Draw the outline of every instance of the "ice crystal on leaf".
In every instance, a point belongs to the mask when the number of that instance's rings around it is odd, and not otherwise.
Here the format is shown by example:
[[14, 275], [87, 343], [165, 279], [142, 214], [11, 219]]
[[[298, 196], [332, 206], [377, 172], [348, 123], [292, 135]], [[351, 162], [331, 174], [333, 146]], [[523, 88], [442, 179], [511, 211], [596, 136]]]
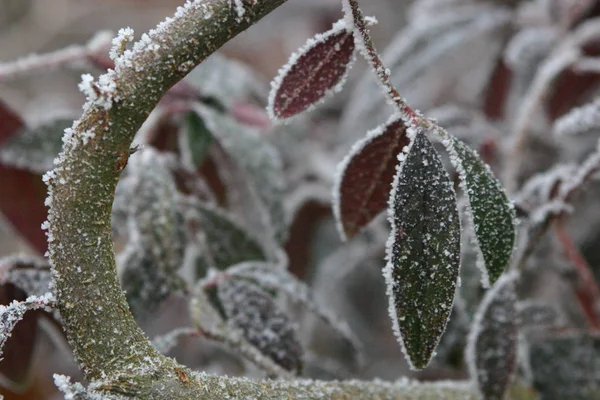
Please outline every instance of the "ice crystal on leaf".
[[342, 88], [348, 72], [355, 58], [355, 42], [352, 32], [348, 28], [344, 20], [340, 20], [333, 25], [332, 29], [311, 39], [301, 48], [297, 54], [292, 54], [287, 64], [280, 69], [277, 77], [273, 81], [267, 110], [272, 120], [284, 120], [293, 116], [324, 100], [329, 96]]
[[244, 280], [231, 278], [221, 281], [218, 285], [218, 294], [229, 324], [242, 331], [244, 338], [280, 366], [289, 371], [299, 372], [302, 368], [302, 357], [303, 351], [294, 326], [287, 316], [278, 308], [271, 297], [257, 286]]
[[466, 359], [472, 378], [476, 380], [479, 390], [486, 400], [502, 400], [511, 383], [517, 366], [518, 322], [516, 304], [517, 299], [516, 290], [516, 280], [519, 276], [513, 272], [502, 276], [486, 294], [480, 305], [475, 317], [468, 340]]
[[394, 179], [389, 208], [389, 218], [392, 228], [387, 249], [388, 263], [384, 271], [390, 303], [390, 315], [398, 338], [412, 368], [421, 369], [428, 365], [447, 323], [452, 308], [458, 276], [460, 257], [460, 225], [455, 194], [450, 180], [435, 149], [422, 132], [417, 132]]
[[397, 156], [409, 142], [404, 121], [400, 117], [395, 115], [385, 124], [367, 133], [365, 138], [356, 143], [338, 167], [333, 197], [333, 208], [341, 235], [345, 238], [350, 238], [386, 208], [392, 183], [398, 162]]
[[506, 268], [512, 254], [515, 238], [515, 221], [514, 208], [500, 184], [489, 168], [474, 151], [455, 137], [451, 136], [442, 140], [450, 155], [450, 159], [457, 171], [460, 179], [462, 189], [468, 200], [467, 213], [473, 225], [475, 243], [480, 251], [479, 264], [482, 270], [482, 282], [485, 287], [496, 281]]

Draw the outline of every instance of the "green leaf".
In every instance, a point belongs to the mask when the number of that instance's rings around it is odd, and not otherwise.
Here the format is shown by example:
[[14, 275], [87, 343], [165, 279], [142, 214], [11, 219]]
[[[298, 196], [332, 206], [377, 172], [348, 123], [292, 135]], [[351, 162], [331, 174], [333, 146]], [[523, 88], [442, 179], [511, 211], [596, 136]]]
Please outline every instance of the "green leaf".
[[478, 388], [484, 399], [503, 399], [513, 379], [517, 366], [518, 330], [518, 316], [516, 306], [517, 297], [515, 284], [518, 275], [511, 273], [502, 276], [486, 294], [479, 307], [473, 322], [467, 345], [466, 356], [471, 376], [476, 380]]
[[194, 167], [199, 168], [207, 155], [209, 147], [212, 143], [214, 139], [210, 131], [201, 117], [194, 113], [188, 113], [185, 117], [185, 131], [189, 148], [188, 150], [190, 155], [191, 161]]
[[384, 271], [390, 298], [390, 313], [397, 337], [412, 368], [421, 369], [428, 365], [447, 323], [452, 308], [458, 275], [460, 258], [460, 225], [456, 200], [451, 181], [435, 149], [423, 133], [417, 133], [394, 180], [390, 201], [390, 220], [392, 231], [387, 250], [388, 263]]
[[285, 212], [283, 201], [285, 186], [282, 163], [278, 150], [264, 138], [259, 130], [246, 126], [242, 126], [229, 116], [199, 105], [194, 109], [204, 120], [214, 136], [239, 168], [239, 173], [243, 187], [234, 188], [243, 191], [243, 201], [247, 203], [254, 202], [256, 207], [243, 216], [250, 220], [249, 227], [257, 234], [273, 238], [280, 243], [286, 238], [288, 226], [288, 218]]
[[478, 264], [482, 271], [482, 284], [487, 287], [498, 279], [508, 265], [513, 250], [515, 238], [515, 215], [513, 206], [499, 182], [495, 177], [489, 167], [481, 159], [478, 154], [457, 138], [451, 136], [447, 139], [443, 139], [443, 143], [450, 154], [450, 158], [460, 177], [461, 186], [469, 201], [467, 212], [474, 228], [475, 238], [475, 243], [480, 251], [478, 255]]
[[206, 244], [207, 256], [211, 258], [212, 265], [223, 270], [235, 264], [246, 261], [262, 261], [267, 259], [258, 241], [229, 215], [224, 211], [208, 205], [200, 203], [194, 203], [191, 218], [197, 220], [200, 228], [206, 236]]
[[44, 173], [53, 168], [53, 160], [59, 153], [62, 147], [62, 137], [65, 129], [72, 126], [74, 119], [55, 119], [35, 128], [26, 128], [10, 137], [0, 150], [0, 161], [5, 164], [24, 169], [36, 173]]

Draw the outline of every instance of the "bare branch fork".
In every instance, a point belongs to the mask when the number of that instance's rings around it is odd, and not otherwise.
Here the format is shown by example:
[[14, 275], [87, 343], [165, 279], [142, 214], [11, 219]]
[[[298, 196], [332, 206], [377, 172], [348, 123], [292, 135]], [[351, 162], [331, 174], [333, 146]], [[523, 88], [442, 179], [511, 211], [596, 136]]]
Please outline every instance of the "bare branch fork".
[[95, 81], [89, 75], [81, 85], [89, 98], [83, 114], [65, 134], [64, 145], [56, 168], [45, 176], [49, 189], [47, 204], [50, 209], [47, 223], [49, 250], [57, 301], [66, 334], [86, 378], [91, 382], [90, 389], [106, 398], [183, 399], [256, 398], [357, 399], [397, 399], [433, 396], [443, 390], [444, 398], [476, 398], [471, 384], [431, 384], [358, 382], [266, 381], [260, 382], [195, 373], [160, 354], [154, 349], [132, 317], [118, 280], [110, 224], [110, 216], [115, 187], [135, 133], [166, 91], [223, 44], [285, 2], [281, 0], [236, 1], [233, 8], [228, 0], [188, 1], [176, 14], [145, 35], [133, 48], [114, 55], [115, 68]]

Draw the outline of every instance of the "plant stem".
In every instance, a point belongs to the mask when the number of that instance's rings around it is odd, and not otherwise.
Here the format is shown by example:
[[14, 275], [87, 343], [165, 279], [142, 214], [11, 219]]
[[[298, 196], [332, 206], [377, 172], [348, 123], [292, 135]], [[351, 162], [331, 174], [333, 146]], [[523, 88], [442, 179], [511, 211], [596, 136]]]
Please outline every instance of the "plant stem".
[[378, 80], [390, 102], [396, 106], [399, 112], [409, 120], [413, 126], [416, 126], [425, 124], [430, 125], [429, 121], [420, 115], [411, 108], [392, 83], [390, 79], [390, 71], [385, 66], [379, 55], [372, 39], [363, 13], [358, 4], [358, 0], [343, 0], [344, 12], [349, 27], [353, 27], [356, 46], [362, 53], [365, 58], [369, 63], [376, 75]]

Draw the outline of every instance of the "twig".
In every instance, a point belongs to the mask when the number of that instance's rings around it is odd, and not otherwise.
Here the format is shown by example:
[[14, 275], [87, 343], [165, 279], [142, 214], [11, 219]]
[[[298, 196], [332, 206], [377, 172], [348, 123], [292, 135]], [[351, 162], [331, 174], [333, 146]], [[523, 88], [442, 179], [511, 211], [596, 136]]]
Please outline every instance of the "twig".
[[600, 315], [598, 311], [598, 306], [600, 303], [600, 290], [591, 271], [589, 266], [579, 251], [564, 227], [564, 222], [562, 217], [555, 221], [553, 226], [556, 236], [564, 251], [566, 256], [571, 262], [577, 275], [577, 280], [575, 283], [575, 293], [577, 298], [589, 324], [595, 330], [600, 330]]

